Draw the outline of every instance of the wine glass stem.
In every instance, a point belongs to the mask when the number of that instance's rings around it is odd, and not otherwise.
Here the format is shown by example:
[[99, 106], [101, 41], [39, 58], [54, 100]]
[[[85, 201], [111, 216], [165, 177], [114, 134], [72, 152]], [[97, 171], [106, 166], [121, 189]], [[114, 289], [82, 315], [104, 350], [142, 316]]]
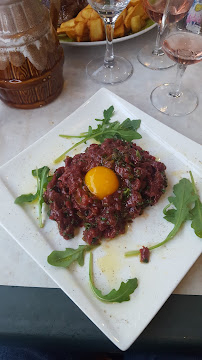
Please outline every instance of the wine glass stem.
[[183, 64], [179, 64], [178, 62], [177, 67], [177, 73], [173, 91], [168, 94], [174, 97], [179, 97], [180, 95], [180, 89], [183, 75], [187, 67], [187, 65]]
[[163, 50], [162, 52], [160, 44], [161, 36], [161, 27], [159, 24], [158, 27], [156, 41], [154, 49], [152, 53], [154, 54], [152, 55], [163, 55]]
[[105, 18], [104, 21], [106, 37], [106, 48], [104, 60], [104, 66], [108, 68], [113, 68], [114, 62], [113, 42], [113, 40], [114, 28], [115, 24], [113, 20], [109, 18]]

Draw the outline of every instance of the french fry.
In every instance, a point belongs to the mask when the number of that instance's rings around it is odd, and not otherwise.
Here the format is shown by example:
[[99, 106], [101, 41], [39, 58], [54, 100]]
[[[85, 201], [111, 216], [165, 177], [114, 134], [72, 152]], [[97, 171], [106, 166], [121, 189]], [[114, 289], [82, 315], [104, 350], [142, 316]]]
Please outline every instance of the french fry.
[[137, 3], [135, 6], [135, 15], [140, 15], [141, 17], [145, 16], [146, 12], [145, 12], [144, 8], [141, 3]]
[[121, 13], [117, 19], [115, 23], [115, 29], [119, 27], [120, 25], [124, 23], [124, 20], [127, 14], [127, 9], [125, 8]]
[[65, 34], [66, 33], [65, 28], [58, 28], [57, 30], [57, 34]]
[[99, 14], [93, 9], [91, 13], [90, 21], [91, 20], [92, 20], [100, 18]]
[[84, 42], [89, 41], [89, 35], [84, 35], [86, 36], [77, 36], [76, 39], [77, 42]]
[[123, 19], [122, 12], [117, 19], [115, 23], [115, 29], [119, 27], [123, 22]]
[[[136, 9], [137, 5], [134, 7], [129, 8], [128, 13], [125, 18], [124, 23], [125, 26], [127, 30], [130, 30], [131, 24], [131, 20], [133, 16], [137, 15], [136, 13]], [[133, 10], [130, 10], [131, 9]]]
[[75, 18], [71, 19], [63, 23], [62, 23], [60, 27], [62, 28], [73, 27], [75, 26], [75, 19], [73, 19]]
[[123, 37], [125, 33], [124, 23], [121, 23], [121, 25], [119, 27], [115, 28], [114, 33], [114, 38]]
[[75, 19], [75, 23], [82, 22], [87, 22], [88, 20], [89, 19], [84, 19], [82, 15], [82, 12], [79, 12]]
[[142, 18], [141, 19], [141, 28], [144, 28], [146, 25], [146, 20]]
[[128, 8], [133, 7], [138, 3], [141, 3], [141, 0], [131, 0], [129, 4], [128, 3]]
[[100, 17], [99, 19], [92, 20], [88, 22], [89, 29], [90, 41], [99, 41], [104, 40], [105, 35], [104, 34], [104, 29], [103, 22]]
[[137, 15], [131, 18], [131, 28], [133, 33], [135, 33], [141, 30], [142, 26], [141, 19], [140, 15]]
[[[60, 28], [56, 29], [58, 34], [65, 34], [71, 39], [78, 42], [87, 41], [100, 41], [105, 39], [105, 35], [104, 24], [98, 13], [89, 5], [88, 5], [78, 13], [78, 15], [74, 18], [61, 24]], [[126, 35], [131, 32], [135, 33], [141, 30], [146, 24], [146, 20], [148, 16], [142, 5], [142, 0], [131, 0], [127, 7], [124, 9], [117, 19], [115, 25], [114, 34], [114, 38], [121, 37]]]
[[89, 20], [91, 18], [91, 14], [93, 10], [92, 8], [83, 8], [85, 9], [81, 10], [81, 14], [83, 18]]
[[67, 30], [66, 28], [66, 33], [67, 35], [70, 39], [75, 40], [77, 35], [76, 36], [75, 28], [68, 28]]
[[132, 6], [127, 9], [127, 14], [131, 13], [131, 10], [132, 12], [134, 7]]
[[147, 13], [146, 14], [146, 10], [145, 13], [142, 17], [143, 20], [145, 20], [149, 19], [149, 17]]
[[89, 31], [87, 24], [88, 23], [82, 22], [78, 22], [75, 27], [75, 31], [76, 35], [81, 37], [84, 36], [88, 35]]
[[123, 21], [124, 21], [127, 14], [127, 9], [126, 8], [122, 11], [121, 15], [122, 14]]

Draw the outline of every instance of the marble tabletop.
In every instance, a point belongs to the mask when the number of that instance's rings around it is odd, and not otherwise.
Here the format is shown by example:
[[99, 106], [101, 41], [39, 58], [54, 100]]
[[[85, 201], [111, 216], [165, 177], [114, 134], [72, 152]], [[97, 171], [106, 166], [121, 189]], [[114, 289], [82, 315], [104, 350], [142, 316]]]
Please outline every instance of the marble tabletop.
[[[0, 102], [0, 166], [5, 163], [49, 131], [86, 101], [103, 86], [94, 82], [86, 75], [85, 66], [93, 58], [104, 54], [105, 46], [73, 47], [67, 43], [63, 45], [65, 54], [64, 73], [65, 83], [61, 95], [52, 103], [45, 107], [33, 110], [21, 110], [13, 109]], [[150, 94], [153, 89], [160, 84], [173, 81], [176, 74], [176, 67], [167, 70], [155, 71], [143, 67], [137, 60], [137, 53], [144, 45], [155, 40], [156, 28], [145, 34], [129, 40], [114, 44], [115, 54], [123, 56], [130, 60], [134, 68], [134, 75], [124, 83], [105, 87], [163, 123], [202, 145], [202, 122], [201, 118], [202, 108], [202, 89], [201, 85], [202, 73], [202, 62], [188, 67], [185, 73], [183, 81], [186, 86], [194, 89], [199, 98], [199, 104], [197, 108], [192, 114], [181, 117], [169, 117], [158, 112], [152, 105], [150, 101]], [[0, 285], [42, 287], [58, 287], [19, 246], [4, 229], [0, 227]], [[175, 290], [175, 294], [185, 294], [202, 295], [202, 254]], [[3, 211], [1, 204], [0, 211]]]

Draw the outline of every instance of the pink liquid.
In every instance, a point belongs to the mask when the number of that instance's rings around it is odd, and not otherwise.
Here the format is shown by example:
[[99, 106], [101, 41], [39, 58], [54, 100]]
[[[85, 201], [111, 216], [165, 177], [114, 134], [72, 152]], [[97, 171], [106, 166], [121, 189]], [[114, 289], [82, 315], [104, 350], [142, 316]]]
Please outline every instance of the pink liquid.
[[[193, 2], [193, 0], [170, 0], [169, 11], [167, 19], [167, 23], [170, 23], [177, 22], [186, 16]], [[154, 21], [159, 24], [161, 23], [163, 13], [165, 8], [166, 2], [166, 0], [143, 0], [143, 4], [150, 18]]]
[[171, 34], [165, 41], [164, 39], [163, 48], [164, 52], [174, 61], [183, 64], [188, 65], [200, 62], [202, 59], [202, 36], [192, 33], [180, 31], [177, 33]]

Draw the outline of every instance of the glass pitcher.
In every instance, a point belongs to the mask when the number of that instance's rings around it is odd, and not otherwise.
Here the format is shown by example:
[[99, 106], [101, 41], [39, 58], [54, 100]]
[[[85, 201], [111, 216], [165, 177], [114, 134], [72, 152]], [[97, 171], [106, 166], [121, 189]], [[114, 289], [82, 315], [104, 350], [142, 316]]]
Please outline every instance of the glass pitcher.
[[39, 107], [47, 104], [54, 100], [61, 92], [63, 85], [63, 72], [64, 54], [57, 37], [56, 29], [60, 5], [60, 0], [52, 0], [50, 11], [38, 0], [0, 0], [0, 99], [8, 105], [18, 108], [29, 109]]

